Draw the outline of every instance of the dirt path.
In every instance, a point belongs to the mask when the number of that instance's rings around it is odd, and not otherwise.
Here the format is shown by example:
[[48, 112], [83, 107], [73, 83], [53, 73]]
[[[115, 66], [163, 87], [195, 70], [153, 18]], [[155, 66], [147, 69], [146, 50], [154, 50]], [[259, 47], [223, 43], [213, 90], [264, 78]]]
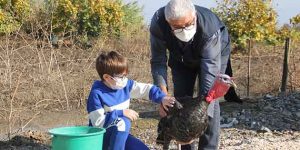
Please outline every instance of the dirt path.
[[[269, 96], [253, 101], [249, 101], [241, 105], [233, 103], [221, 103], [221, 113], [222, 117], [221, 122], [222, 126], [228, 126], [228, 128], [222, 128], [221, 133], [219, 150], [269, 150], [280, 149], [296, 150], [300, 149], [300, 128], [298, 128], [300, 123], [300, 117], [296, 115], [300, 110], [297, 104], [300, 100], [299, 94], [294, 94], [287, 98], [281, 98]], [[16, 149], [21, 150], [45, 150], [50, 149], [50, 144], [51, 138], [45, 131], [50, 128], [59, 126], [76, 125], [84, 125], [85, 123], [86, 115], [84, 111], [77, 111], [75, 112], [56, 112], [52, 114], [47, 111], [47, 119], [41, 117], [34, 122], [28, 127], [29, 131], [21, 133], [10, 141], [0, 142], [0, 149], [7, 149], [12, 150]], [[156, 127], [158, 122], [157, 113], [142, 113], [142, 118], [132, 123], [132, 134], [143, 140], [148, 145], [150, 149], [161, 149], [161, 146], [155, 144], [156, 132]], [[139, 111], [146, 110], [155, 111], [156, 106], [144, 101], [133, 101], [132, 108]], [[170, 149], [177, 149], [173, 143]], [[281, 107], [285, 108], [289, 106], [289, 110], [281, 109]], [[271, 113], [274, 117], [269, 117]], [[290, 100], [293, 96], [294, 100]]]

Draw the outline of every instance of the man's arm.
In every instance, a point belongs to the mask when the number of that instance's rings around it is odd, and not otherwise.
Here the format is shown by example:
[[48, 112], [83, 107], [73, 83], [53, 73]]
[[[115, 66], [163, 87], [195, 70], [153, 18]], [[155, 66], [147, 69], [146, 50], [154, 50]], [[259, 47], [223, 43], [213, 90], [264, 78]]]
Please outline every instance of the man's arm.
[[167, 61], [166, 50], [165, 46], [162, 41], [157, 38], [153, 35], [151, 33], [150, 37], [151, 47], [151, 61], [150, 59], [151, 65], [151, 72], [153, 77], [154, 83], [154, 84], [163, 88], [167, 87]]
[[212, 37], [208, 39], [202, 51], [201, 65], [200, 92], [202, 95], [206, 95], [211, 87], [214, 81], [217, 74], [220, 73], [224, 73], [226, 68], [223, 67], [226, 66], [227, 62], [230, 52], [229, 53], [223, 52], [222, 45], [222, 39], [221, 32], [219, 29]]
[[[159, 86], [162, 91], [167, 95], [168, 95], [167, 84], [167, 61], [166, 48], [164, 42], [159, 39], [150, 33], [151, 51], [151, 71], [155, 85]], [[161, 117], [165, 117], [167, 115], [162, 105], [160, 105], [159, 112], [159, 113]]]
[[[224, 27], [224, 28], [221, 33], [222, 44], [221, 49], [222, 49], [221, 56], [221, 71], [219, 72], [227, 74], [226, 69], [227, 71], [228, 63], [230, 58], [231, 52], [231, 46], [230, 42], [231, 44], [230, 38], [227, 27]], [[232, 76], [232, 72], [229, 74], [227, 75]]]
[[[151, 54], [151, 71], [153, 78], [154, 84], [160, 87], [161, 90], [166, 94], [168, 94], [167, 85], [167, 58], [165, 40], [164, 42], [162, 33], [163, 34], [159, 27], [157, 23], [158, 17], [158, 13], [155, 13], [152, 19], [150, 29], [150, 34]], [[160, 105], [159, 112], [160, 116], [163, 117], [167, 115], [162, 105]]]
[[151, 71], [155, 85], [159, 86], [164, 92], [167, 92], [167, 60], [166, 47], [166, 43], [163, 37], [163, 34], [157, 22], [158, 22], [159, 16], [158, 18], [158, 13], [155, 13], [152, 19], [150, 27], [150, 36], [151, 56], [151, 61], [150, 59], [151, 67]]

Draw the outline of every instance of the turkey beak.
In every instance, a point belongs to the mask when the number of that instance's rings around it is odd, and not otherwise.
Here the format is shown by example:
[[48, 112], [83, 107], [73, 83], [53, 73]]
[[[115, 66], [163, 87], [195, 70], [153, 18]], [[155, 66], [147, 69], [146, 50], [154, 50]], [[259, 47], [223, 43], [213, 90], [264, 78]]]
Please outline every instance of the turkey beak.
[[223, 74], [219, 75], [220, 78], [219, 79], [223, 82], [227, 84], [231, 87], [235, 88], [236, 90], [237, 86], [234, 82], [233, 79], [233, 78], [225, 74]]

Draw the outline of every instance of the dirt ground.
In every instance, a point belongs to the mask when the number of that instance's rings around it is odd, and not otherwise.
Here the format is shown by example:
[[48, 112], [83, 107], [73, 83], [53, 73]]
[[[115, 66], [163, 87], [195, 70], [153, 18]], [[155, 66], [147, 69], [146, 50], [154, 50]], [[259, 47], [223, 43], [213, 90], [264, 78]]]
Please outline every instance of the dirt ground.
[[[280, 149], [298, 150], [300, 147], [300, 130], [284, 129], [280, 131], [272, 130], [272, 126], [267, 126], [271, 131], [265, 131], [252, 128], [239, 119], [239, 123], [235, 124], [231, 127], [226, 128], [222, 128], [221, 132], [219, 148], [221, 150], [246, 150], [250, 149], [257, 150], [269, 150]], [[0, 150], [47, 150], [51, 148], [51, 137], [47, 134], [47, 130], [54, 127], [80, 125], [85, 125], [87, 120], [85, 112], [45, 112], [28, 126], [25, 131], [21, 132], [10, 140], [0, 142]], [[155, 143], [157, 123], [158, 123], [158, 114], [155, 110], [157, 105], [144, 101], [139, 101], [137, 100], [133, 102], [133, 110], [135, 106], [139, 112], [142, 118], [132, 123], [132, 134], [139, 138], [148, 145], [151, 150], [161, 149], [163, 148]], [[224, 102], [225, 103], [221, 103], [221, 113], [223, 117], [247, 110], [251, 110], [259, 103], [247, 102], [241, 105], [240, 104]], [[174, 143], [169, 147], [172, 149], [178, 149]], [[145, 108], [152, 111], [143, 111]], [[222, 120], [221, 124], [226, 124]], [[262, 114], [267, 112], [261, 111]], [[294, 118], [295, 120], [300, 119], [300, 118]], [[3, 134], [1, 138], [5, 138]]]

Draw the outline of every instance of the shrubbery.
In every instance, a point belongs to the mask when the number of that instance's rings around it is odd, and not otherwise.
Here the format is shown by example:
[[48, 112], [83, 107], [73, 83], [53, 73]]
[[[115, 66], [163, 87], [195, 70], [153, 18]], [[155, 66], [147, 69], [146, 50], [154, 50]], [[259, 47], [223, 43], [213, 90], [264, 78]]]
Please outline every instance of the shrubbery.
[[291, 24], [295, 25], [299, 25], [300, 23], [300, 14], [299, 14], [295, 16], [290, 19]]
[[30, 14], [31, 9], [30, 8], [30, 0], [0, 0], [0, 35], [10, 33], [15, 31], [19, 29], [24, 22], [28, 17]]
[[[25, 31], [32, 30], [32, 26], [36, 27], [36, 25], [28, 25], [34, 19], [47, 24], [48, 28], [42, 30], [48, 30], [47, 32], [62, 36], [69, 35], [80, 35], [97, 37], [102, 36], [120, 36], [122, 32], [130, 25], [135, 24], [135, 27], [139, 27], [143, 25], [143, 20], [141, 14], [141, 9], [136, 2], [125, 4], [120, 0], [51, 0], [45, 1], [40, 4], [41, 6], [35, 8], [33, 3], [30, 6], [29, 0], [0, 0], [0, 33], [11, 33], [17, 30], [22, 26], [27, 28]], [[30, 14], [36, 18], [28, 17]]]
[[290, 19], [290, 24], [286, 24], [283, 26], [277, 31], [278, 39], [281, 41], [285, 40], [286, 38], [290, 38], [294, 41], [299, 41], [300, 39], [300, 14], [299, 14], [295, 16]]
[[228, 28], [234, 44], [237, 46], [245, 47], [247, 45], [247, 41], [249, 40], [261, 42], [264, 41], [272, 42], [276, 42], [276, 21], [277, 15], [275, 11], [271, 6], [271, 1], [253, 0], [250, 1], [246, 0], [225, 0], [220, 2], [219, 1], [217, 8], [213, 10], [220, 16], [227, 26]]

